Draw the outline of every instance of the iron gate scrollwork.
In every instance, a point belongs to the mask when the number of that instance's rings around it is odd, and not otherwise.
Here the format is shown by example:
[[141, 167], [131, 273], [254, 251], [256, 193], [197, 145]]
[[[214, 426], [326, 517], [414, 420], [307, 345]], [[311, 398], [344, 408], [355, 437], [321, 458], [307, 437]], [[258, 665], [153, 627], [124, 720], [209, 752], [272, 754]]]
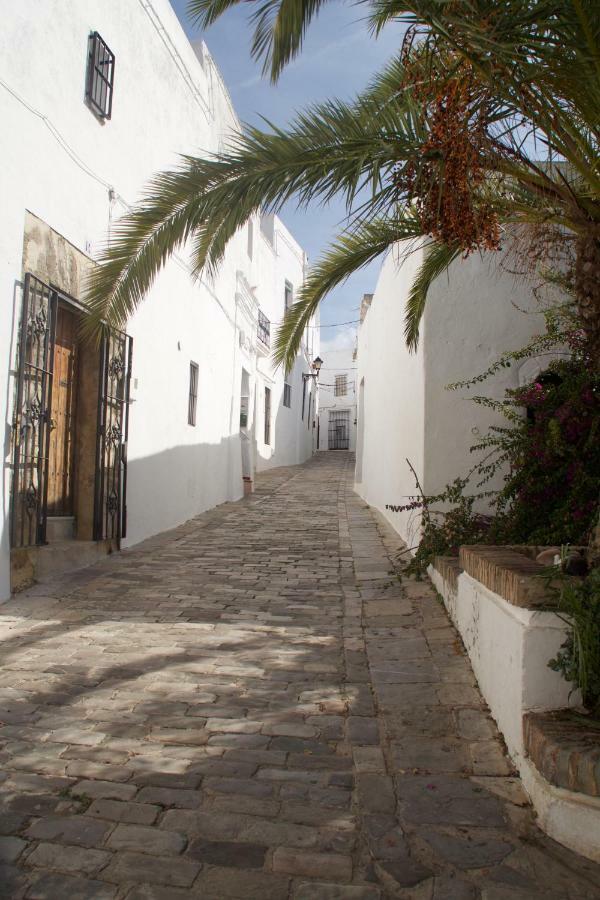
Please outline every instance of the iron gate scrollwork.
[[330, 410], [329, 414], [328, 435], [328, 450], [349, 450], [349, 411]]
[[121, 538], [126, 536], [127, 513], [126, 498], [128, 417], [132, 354], [132, 338], [124, 333], [110, 328], [104, 334], [100, 350], [99, 393], [97, 436], [96, 481], [94, 521], [94, 540], [113, 540], [119, 545]]
[[58, 296], [50, 286], [28, 273], [25, 277], [19, 344], [17, 393], [15, 417], [11, 542], [13, 547], [22, 547], [45, 543], [51, 406], [54, 350]]

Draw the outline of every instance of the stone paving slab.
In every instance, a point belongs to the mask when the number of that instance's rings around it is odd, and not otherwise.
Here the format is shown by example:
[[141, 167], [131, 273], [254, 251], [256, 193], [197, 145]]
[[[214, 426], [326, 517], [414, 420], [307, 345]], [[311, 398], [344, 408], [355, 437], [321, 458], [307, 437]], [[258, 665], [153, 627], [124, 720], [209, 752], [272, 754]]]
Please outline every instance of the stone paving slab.
[[202, 897], [217, 900], [385, 900], [389, 898], [510, 900], [600, 897], [599, 869], [548, 840], [536, 828], [528, 803], [479, 694], [467, 658], [431, 585], [406, 579], [398, 562], [401, 540], [352, 490], [352, 456], [325, 452], [305, 466], [275, 470], [259, 478], [255, 494], [241, 502], [224, 505], [85, 570], [33, 588], [0, 607], [2, 674], [0, 682], [0, 898], [155, 900]]

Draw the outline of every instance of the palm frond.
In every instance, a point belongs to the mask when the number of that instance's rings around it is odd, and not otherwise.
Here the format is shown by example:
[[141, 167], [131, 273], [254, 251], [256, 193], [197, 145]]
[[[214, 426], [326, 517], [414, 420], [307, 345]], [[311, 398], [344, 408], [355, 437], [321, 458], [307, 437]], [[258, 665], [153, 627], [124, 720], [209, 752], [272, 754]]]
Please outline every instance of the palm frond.
[[413, 155], [421, 140], [417, 119], [410, 100], [378, 115], [374, 103], [359, 97], [353, 104], [332, 101], [316, 105], [300, 115], [287, 132], [273, 126], [267, 131], [253, 127], [231, 139], [227, 148], [216, 158], [183, 157], [180, 167], [154, 177], [141, 203], [115, 225], [109, 246], [100, 254], [99, 266], [92, 274], [85, 299], [91, 311], [86, 328], [97, 331], [102, 320], [120, 328], [137, 307], [170, 254], [192, 238], [194, 274], [198, 275], [205, 268], [216, 270], [233, 235], [258, 211], [277, 212], [292, 197], [302, 207], [314, 202], [327, 203], [335, 196], [344, 198], [349, 213], [359, 196], [361, 218], [372, 217], [392, 207], [397, 193], [392, 175], [395, 167]]
[[[252, 3], [252, 11], [249, 19], [254, 27], [252, 41], [252, 54], [255, 59], [263, 61], [263, 73], [269, 73], [272, 83], [276, 81], [287, 63], [291, 61], [301, 50], [306, 32], [311, 22], [327, 0], [244, 0], [245, 4]], [[193, 21], [205, 28], [214, 23], [222, 14], [243, 0], [188, 0], [187, 10]]]
[[96, 337], [105, 323], [121, 329], [142, 300], [159, 272], [173, 252], [183, 246], [199, 223], [202, 214], [201, 197], [202, 174], [189, 164], [179, 170], [161, 173], [150, 182], [145, 199], [133, 210], [116, 223], [106, 245], [101, 252], [86, 282], [83, 298], [91, 314], [85, 317], [84, 331], [88, 337]]
[[420, 325], [424, 312], [429, 289], [434, 280], [445, 271], [460, 254], [461, 250], [440, 242], [430, 242], [425, 248], [425, 253], [423, 261], [412, 283], [407, 300], [405, 316], [405, 338], [408, 349], [414, 352], [418, 346]]
[[[418, 219], [409, 211], [394, 218], [370, 220], [359, 223], [354, 229], [339, 236], [329, 249], [311, 269], [300, 291], [298, 301], [291, 307], [277, 333], [273, 355], [275, 362], [289, 370], [293, 364], [301, 344], [303, 333], [323, 298], [335, 287], [340, 284], [350, 275], [374, 260], [396, 243], [420, 237], [421, 229]], [[410, 252], [408, 246], [404, 250]]]

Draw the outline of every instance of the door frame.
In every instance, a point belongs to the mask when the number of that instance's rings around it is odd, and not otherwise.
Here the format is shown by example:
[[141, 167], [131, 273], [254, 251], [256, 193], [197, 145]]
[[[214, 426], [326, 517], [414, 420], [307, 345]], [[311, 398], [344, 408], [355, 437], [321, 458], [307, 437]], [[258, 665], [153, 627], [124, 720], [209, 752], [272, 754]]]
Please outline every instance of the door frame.
[[[332, 408], [329, 410], [328, 423], [328, 450], [349, 450], [350, 446], [350, 409], [338, 409]], [[341, 442], [338, 436], [332, 437], [336, 428], [335, 423], [337, 418], [339, 422], [345, 426], [345, 436]], [[346, 446], [331, 446], [332, 442], [335, 444], [344, 443]]]
[[[85, 315], [89, 312], [85, 305], [52, 284], [48, 284], [31, 272], [24, 275], [18, 346], [16, 402], [13, 418], [13, 471], [11, 497], [11, 548], [38, 546], [46, 543], [48, 473], [54, 354], [57, 313], [59, 302]], [[98, 358], [99, 373], [94, 504], [94, 540], [114, 540], [117, 546], [126, 534], [127, 511], [126, 502], [128, 419], [133, 339], [123, 332], [105, 327]], [[106, 474], [107, 444], [112, 440], [111, 460], [114, 464], [112, 488], [116, 489], [116, 507], [106, 510], [113, 495], [106, 495], [102, 488]], [[118, 416], [111, 415], [108, 423], [106, 412], [109, 400], [117, 407]], [[114, 347], [124, 349], [120, 357]], [[31, 485], [24, 487], [30, 475]], [[26, 375], [26, 370], [32, 370], [34, 374]]]

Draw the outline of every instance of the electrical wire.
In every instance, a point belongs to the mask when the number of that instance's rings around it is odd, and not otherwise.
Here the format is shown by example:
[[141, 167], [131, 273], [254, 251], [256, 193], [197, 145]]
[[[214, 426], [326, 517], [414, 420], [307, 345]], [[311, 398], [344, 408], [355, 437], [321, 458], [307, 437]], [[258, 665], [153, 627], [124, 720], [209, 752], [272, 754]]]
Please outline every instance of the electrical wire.
[[[346, 322], [325, 324], [313, 325], [308, 325], [304, 327], [308, 328], [331, 328], [338, 327], [355, 324], [359, 324], [360, 320], [352, 320]], [[284, 324], [284, 320], [277, 322], [271, 322], [272, 325], [276, 326], [280, 326]]]
[[310, 325], [307, 327], [316, 328], [320, 328], [339, 327], [347, 325], [358, 324], [361, 320], [353, 320], [345, 322], [319, 325]]

